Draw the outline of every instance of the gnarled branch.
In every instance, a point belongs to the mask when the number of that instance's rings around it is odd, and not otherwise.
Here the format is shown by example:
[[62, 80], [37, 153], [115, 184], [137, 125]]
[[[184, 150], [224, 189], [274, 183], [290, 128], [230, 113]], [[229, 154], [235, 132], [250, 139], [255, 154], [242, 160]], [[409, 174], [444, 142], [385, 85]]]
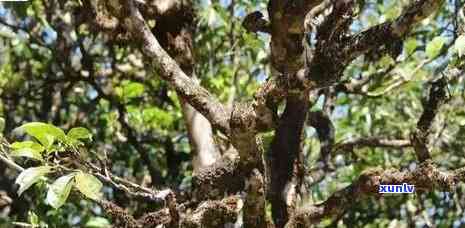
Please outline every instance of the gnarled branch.
[[386, 170], [380, 169], [374, 169], [366, 171], [351, 185], [343, 189], [336, 192], [325, 201], [315, 205], [308, 206], [295, 214], [286, 225], [287, 228], [300, 227], [307, 227], [317, 223], [324, 218], [332, 217], [336, 217], [342, 214], [356, 202], [369, 196], [382, 196], [379, 192], [379, 186], [383, 184], [400, 184], [407, 183], [415, 186], [415, 190], [428, 191], [435, 189], [450, 191], [454, 189], [459, 181], [465, 181], [464, 168], [458, 169], [453, 171], [447, 172], [440, 171], [436, 166], [429, 161], [420, 165], [419, 168], [413, 171], [401, 171], [393, 169]]
[[183, 72], [179, 66], [160, 45], [158, 41], [152, 33], [139, 10], [133, 1], [128, 1], [127, 4], [128, 10], [129, 24], [128, 26], [133, 33], [141, 42], [143, 52], [152, 59], [153, 65], [157, 70], [161, 77], [169, 83], [183, 99], [184, 99], [211, 122], [214, 127], [220, 130], [228, 136], [230, 130], [229, 123], [229, 111], [206, 90], [194, 81]]

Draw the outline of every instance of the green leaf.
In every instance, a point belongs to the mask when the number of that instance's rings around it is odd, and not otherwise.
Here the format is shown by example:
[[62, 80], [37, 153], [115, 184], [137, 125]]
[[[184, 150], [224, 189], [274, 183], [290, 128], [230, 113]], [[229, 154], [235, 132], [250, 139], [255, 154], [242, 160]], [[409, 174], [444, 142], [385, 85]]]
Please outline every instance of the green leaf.
[[427, 56], [431, 59], [436, 57], [436, 56], [440, 54], [441, 50], [445, 43], [445, 38], [440, 36], [437, 36], [431, 41], [427, 44], [426, 48], [426, 52]]
[[15, 183], [20, 185], [20, 186], [17, 193], [20, 195], [31, 186], [35, 183], [39, 181], [41, 177], [50, 172], [51, 172], [51, 167], [49, 166], [39, 166], [41, 167], [37, 167], [29, 168], [23, 171], [16, 179]]
[[380, 66], [381, 66], [385, 68], [389, 67], [391, 64], [395, 62], [392, 58], [391, 56], [387, 55], [383, 56], [379, 61]]
[[71, 138], [76, 140], [81, 139], [91, 139], [92, 137], [92, 135], [88, 129], [81, 127], [75, 127], [77, 128], [73, 128], [68, 132], [67, 136]]
[[34, 159], [39, 161], [43, 161], [42, 155], [36, 151], [35, 151], [30, 148], [21, 148], [23, 149], [14, 150], [11, 154], [12, 156], [19, 157], [26, 157]]
[[89, 219], [89, 220], [85, 225], [85, 227], [90, 228], [106, 228], [111, 227], [111, 225], [109, 221], [105, 218], [101, 217], [93, 217]]
[[43, 159], [42, 155], [40, 154], [44, 151], [44, 147], [37, 143], [32, 141], [26, 141], [22, 142], [16, 142], [11, 145], [11, 146], [13, 150], [11, 154], [13, 156], [27, 157], [42, 161]]
[[460, 35], [456, 40], [454, 45], [454, 49], [458, 54], [459, 57], [461, 57], [465, 55], [465, 35]]
[[206, 17], [208, 26], [213, 27], [218, 25], [219, 24], [223, 24], [220, 22], [222, 22], [221, 18], [219, 16], [216, 11], [213, 7], [210, 7], [207, 13]]
[[1, 135], [5, 127], [5, 119], [2, 117], [0, 117], [0, 133]]
[[101, 192], [100, 192], [103, 185], [102, 184], [96, 177], [90, 174], [84, 173], [79, 171], [75, 178], [76, 185], [75, 185], [78, 190], [87, 197], [94, 200], [101, 198]]
[[29, 211], [28, 214], [28, 219], [30, 224], [33, 225], [38, 226], [40, 221], [39, 220], [38, 216], [33, 211]]
[[31, 141], [25, 141], [21, 142], [16, 142], [11, 145], [11, 148], [14, 149], [30, 148], [39, 152], [43, 152], [45, 150], [43, 146], [35, 142]]
[[393, 3], [389, 8], [388, 8], [384, 15], [385, 16], [387, 20], [391, 20], [397, 17], [401, 12], [401, 5]]
[[73, 173], [59, 178], [51, 185], [50, 185], [47, 193], [46, 202], [54, 208], [57, 209], [61, 207], [66, 201], [69, 195], [74, 182], [73, 178], [77, 174]]
[[415, 51], [417, 47], [417, 40], [412, 38], [408, 39], [408, 40], [404, 42], [404, 46], [406, 50], [407, 55], [409, 55], [415, 52]]
[[124, 98], [128, 99], [138, 97], [142, 95], [144, 91], [144, 87], [143, 84], [135, 82], [124, 81], [123, 84], [123, 94]]
[[46, 148], [48, 149], [55, 141], [56, 140], [64, 141], [66, 136], [64, 132], [59, 128], [53, 125], [45, 123], [39, 122], [32, 122], [23, 125], [19, 127], [19, 129], [24, 130], [26, 133], [35, 138]]
[[174, 118], [172, 114], [164, 110], [157, 107], [151, 107], [142, 110], [142, 117], [145, 125], [152, 125], [156, 127], [159, 127], [166, 128], [171, 126], [174, 120]]

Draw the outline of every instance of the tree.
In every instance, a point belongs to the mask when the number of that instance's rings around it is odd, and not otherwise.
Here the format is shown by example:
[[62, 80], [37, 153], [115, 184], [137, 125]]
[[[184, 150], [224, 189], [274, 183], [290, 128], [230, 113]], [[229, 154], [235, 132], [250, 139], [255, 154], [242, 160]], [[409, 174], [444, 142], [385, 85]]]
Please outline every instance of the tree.
[[[79, 1], [29, 1], [0, 4], [0, 77], [2, 121], [4, 126], [1, 152], [0, 205], [4, 214], [0, 222], [8, 225], [65, 227], [72, 226], [103, 227], [292, 227], [326, 226], [461, 226], [463, 222], [465, 163], [463, 156], [465, 125], [464, 98], [464, 2], [459, 0], [371, 1], [339, 0], [279, 1], [222, 1], [200, 2], [169, 0]], [[398, 185], [404, 183], [415, 186], [415, 194], [388, 196], [379, 192], [383, 185]]]

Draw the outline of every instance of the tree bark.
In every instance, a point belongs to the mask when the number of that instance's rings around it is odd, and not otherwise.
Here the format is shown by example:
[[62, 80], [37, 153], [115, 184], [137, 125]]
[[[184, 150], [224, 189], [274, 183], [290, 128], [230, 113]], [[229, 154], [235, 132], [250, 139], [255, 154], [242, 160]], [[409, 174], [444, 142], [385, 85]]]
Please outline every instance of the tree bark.
[[309, 106], [309, 101], [307, 96], [291, 96], [287, 98], [286, 107], [280, 119], [280, 123], [277, 129], [270, 148], [267, 154], [267, 160], [270, 177], [269, 198], [272, 205], [272, 213], [274, 222], [277, 227], [284, 227], [290, 214], [292, 214], [296, 206], [296, 200], [299, 189], [299, 181], [297, 180], [300, 162], [299, 156], [301, 155], [302, 132]]
[[[186, 74], [191, 78], [193, 82], [198, 83], [194, 68], [195, 62], [193, 42], [193, 26], [194, 26], [192, 2], [183, 2], [173, 1], [172, 6], [172, 10], [166, 11], [162, 15], [157, 17], [157, 24], [153, 31], [160, 44], [177, 63]], [[202, 169], [211, 165], [217, 161], [221, 156], [217, 147], [214, 141], [212, 127], [209, 121], [193, 107], [183, 99], [181, 99], [181, 104], [183, 115], [188, 133], [191, 150], [193, 154], [192, 162], [194, 173], [198, 173]], [[174, 7], [180, 4], [180, 7]]]

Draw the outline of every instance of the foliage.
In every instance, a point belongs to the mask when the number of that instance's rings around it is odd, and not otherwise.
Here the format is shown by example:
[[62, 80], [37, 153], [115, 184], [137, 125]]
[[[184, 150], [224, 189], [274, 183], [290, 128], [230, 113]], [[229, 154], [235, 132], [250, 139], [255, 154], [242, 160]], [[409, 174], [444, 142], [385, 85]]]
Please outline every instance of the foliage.
[[[85, 143], [81, 140], [88, 140], [92, 138], [91, 133], [86, 128], [78, 127], [70, 129], [67, 134], [59, 128], [51, 124], [37, 122], [25, 123], [16, 130], [19, 131], [24, 131], [36, 141], [30, 141], [16, 142], [11, 145], [12, 151], [11, 155], [21, 157], [32, 158], [39, 162], [38, 166], [29, 168], [21, 172], [16, 179], [15, 183], [19, 184], [18, 195], [20, 195], [34, 184], [42, 180], [46, 180], [57, 175], [62, 175], [55, 179], [51, 184], [47, 184], [47, 193], [45, 202], [56, 209], [60, 208], [66, 201], [73, 187], [74, 187], [86, 197], [93, 200], [99, 200], [101, 191], [102, 184], [98, 179], [91, 174], [85, 173], [80, 169], [71, 170], [59, 163], [67, 153], [79, 155], [79, 147]], [[76, 157], [70, 156], [71, 160]]]
[[[5, 192], [14, 202], [8, 215], [0, 218], [0, 227], [16, 221], [24, 221], [31, 225], [57, 227], [110, 227], [112, 222], [95, 203], [102, 199], [121, 203], [133, 214], [140, 215], [159, 208], [149, 202], [133, 200], [124, 191], [102, 183], [102, 177], [84, 165], [91, 161], [105, 167], [109, 173], [128, 179], [145, 187], [153, 186], [152, 170], [158, 171], [165, 185], [177, 190], [189, 192], [193, 175], [192, 159], [194, 155], [181, 105], [184, 101], [153, 69], [135, 42], [119, 40], [95, 29], [93, 24], [85, 22], [81, 1], [45, 1], [34, 0], [23, 3], [0, 3], [0, 27], [0, 114], [3, 118], [2, 135], [11, 142], [9, 157], [26, 169], [18, 175], [0, 164], [0, 193]], [[463, 67], [465, 56], [465, 35], [460, 34], [463, 18], [457, 17], [457, 8], [463, 8], [464, 1], [448, 0], [438, 11], [405, 36], [400, 56], [393, 56], [376, 51], [357, 58], [345, 69], [342, 83], [370, 79], [354, 93], [341, 91], [336, 93], [330, 117], [336, 129], [335, 138], [336, 144], [356, 139], [377, 136], [390, 139], [408, 139], [423, 110], [424, 97], [428, 96], [428, 87], [446, 68]], [[258, 0], [237, 0], [233, 1], [194, 1], [195, 20], [194, 39], [195, 72], [201, 85], [228, 107], [234, 101], [249, 101], [272, 73], [270, 51], [270, 39], [269, 35], [247, 33], [241, 25], [243, 17], [256, 10], [266, 12], [268, 1]], [[412, 226], [461, 227], [465, 222], [463, 218], [464, 186], [460, 184], [456, 193], [449, 195], [439, 192], [415, 196], [387, 197], [383, 199], [370, 199], [355, 205], [334, 225], [331, 220], [324, 220], [319, 226], [364, 227], [401, 227]], [[333, 155], [330, 162], [335, 168], [318, 183], [310, 187], [306, 202], [317, 203], [324, 201], [333, 193], [353, 183], [364, 170], [375, 167], [409, 170], [417, 167], [413, 148], [386, 148], [356, 147]], [[452, 100], [442, 108], [432, 128], [432, 158], [446, 170], [464, 166], [465, 130], [464, 92], [465, 82], [462, 78], [450, 82], [448, 87]], [[370, 27], [396, 18], [410, 1], [378, 0], [356, 1], [360, 11], [351, 26], [351, 33], [357, 33]], [[315, 131], [311, 126], [305, 126], [303, 141], [303, 166], [310, 169], [318, 166], [321, 144]], [[215, 142], [225, 153], [231, 146], [215, 128], [214, 133]], [[310, 110], [324, 110], [327, 97], [323, 93]], [[262, 135], [265, 150], [269, 149], [274, 133], [267, 132]]]

